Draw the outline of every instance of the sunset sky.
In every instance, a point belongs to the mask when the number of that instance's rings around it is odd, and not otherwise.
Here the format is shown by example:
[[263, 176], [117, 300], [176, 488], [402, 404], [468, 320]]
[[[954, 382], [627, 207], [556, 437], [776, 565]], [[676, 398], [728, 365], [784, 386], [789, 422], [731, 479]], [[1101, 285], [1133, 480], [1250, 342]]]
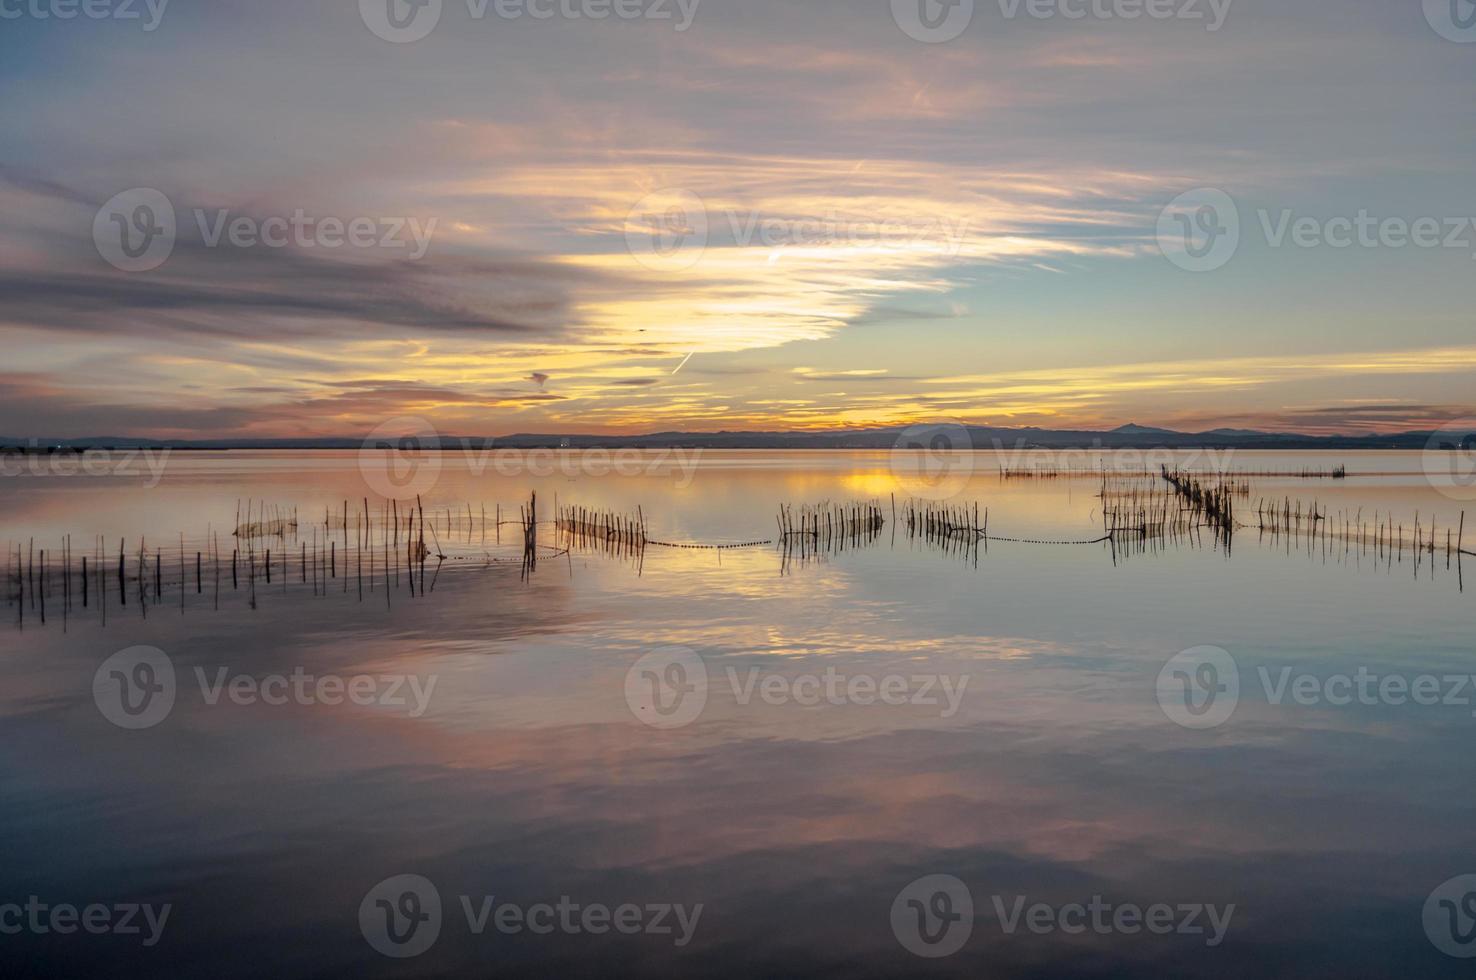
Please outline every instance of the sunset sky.
[[[401, 416], [426, 417], [442, 432], [477, 434], [820, 428], [952, 419], [985, 425], [1108, 428], [1123, 424], [1361, 432], [1430, 428], [1476, 412], [1476, 101], [1476, 46], [1440, 36], [1416, 0], [1232, 0], [1217, 31], [1198, 18], [1034, 17], [1004, 0], [978, 0], [966, 30], [943, 44], [910, 38], [885, 0], [670, 0], [671, 19], [507, 16], [446, 0], [428, 37], [403, 43], [377, 37], [356, 0], [169, 2], [152, 30], [141, 20], [37, 17], [27, 0], [3, 0], [0, 24], [0, 436], [354, 436]], [[1170, 201], [1200, 187], [1228, 193], [1240, 217], [1239, 247], [1221, 268], [1190, 272], [1164, 255], [1155, 232]], [[100, 207], [132, 187], [159, 190], [175, 211], [173, 250], [156, 269], [115, 269], [94, 237]], [[1332, 219], [1436, 219], [1441, 245], [1273, 240], [1285, 213], [1333, 232]], [[256, 226], [302, 213], [309, 237], [280, 246], [211, 239], [222, 218]], [[374, 244], [324, 246], [323, 218], [372, 223]], [[409, 228], [428, 233], [419, 258]]]

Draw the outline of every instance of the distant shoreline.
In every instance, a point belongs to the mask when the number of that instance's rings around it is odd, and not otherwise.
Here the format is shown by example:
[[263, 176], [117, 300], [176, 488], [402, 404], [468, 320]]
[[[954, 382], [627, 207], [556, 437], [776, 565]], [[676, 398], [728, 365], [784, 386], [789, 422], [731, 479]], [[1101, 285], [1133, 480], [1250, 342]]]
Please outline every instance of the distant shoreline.
[[1476, 432], [1423, 431], [1361, 436], [1227, 431], [1187, 433], [1130, 426], [1108, 431], [1021, 429], [999, 429], [945, 424], [838, 432], [670, 432], [620, 436], [521, 434], [494, 437], [438, 435], [430, 437], [320, 437], [304, 439], [195, 439], [181, 440], [104, 436], [69, 439], [0, 437], [0, 454], [37, 456], [94, 451], [163, 450], [187, 452], [269, 451], [349, 451], [397, 448], [481, 453], [502, 450], [653, 450], [882, 451], [901, 450], [1007, 452], [1035, 451], [1228, 450], [1327, 452], [1363, 450], [1407, 451], [1476, 449]]

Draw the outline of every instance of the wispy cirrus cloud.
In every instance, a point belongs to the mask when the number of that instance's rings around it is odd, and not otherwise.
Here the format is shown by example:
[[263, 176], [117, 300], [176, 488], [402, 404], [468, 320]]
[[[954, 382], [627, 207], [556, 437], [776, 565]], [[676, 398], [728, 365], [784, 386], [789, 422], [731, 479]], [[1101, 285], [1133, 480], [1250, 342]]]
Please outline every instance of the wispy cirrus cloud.
[[[1431, 35], [1417, 17], [1374, 0], [1259, 6], [1212, 35], [1163, 24], [1006, 20], [988, 3], [957, 43], [921, 46], [898, 31], [883, 3], [706, 2], [690, 32], [593, 22], [473, 21], [454, 8], [441, 31], [413, 45], [386, 45], [363, 28], [353, 4], [261, 3], [183, 7], [159, 36], [107, 35], [25, 20], [0, 76], [27, 96], [7, 103], [9, 142], [0, 161], [0, 328], [18, 386], [7, 406], [54, 433], [216, 427], [220, 433], [339, 432], [413, 409], [461, 431], [823, 427], [937, 417], [1072, 424], [1254, 417], [1354, 428], [1399, 414], [1338, 404], [1456, 405], [1470, 396], [1464, 268], [1386, 256], [1281, 253], [1266, 261], [1248, 248], [1215, 277], [1183, 276], [1155, 254], [1153, 227], [1162, 204], [1192, 186], [1221, 186], [1241, 201], [1319, 214], [1476, 212], [1467, 192], [1471, 155], [1459, 105], [1429, 97], [1472, 81], [1470, 53]], [[189, 212], [196, 207], [239, 214], [412, 215], [439, 223], [426, 256], [204, 247]], [[184, 214], [175, 254], [155, 272], [125, 275], [102, 263], [89, 237], [95, 208], [121, 189], [159, 187]], [[661, 233], [673, 190], [701, 201], [701, 246], [656, 263], [631, 237]]]

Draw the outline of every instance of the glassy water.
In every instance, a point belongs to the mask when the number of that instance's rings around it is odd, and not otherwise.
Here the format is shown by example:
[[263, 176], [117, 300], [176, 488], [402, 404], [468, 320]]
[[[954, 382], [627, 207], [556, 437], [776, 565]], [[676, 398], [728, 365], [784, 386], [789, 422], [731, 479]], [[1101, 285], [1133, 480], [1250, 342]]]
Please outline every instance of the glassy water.
[[[1104, 540], [1102, 458], [1051, 458], [1035, 477], [1006, 477], [994, 453], [927, 461], [885, 453], [691, 452], [383, 460], [352, 453], [179, 453], [72, 473], [39, 463], [0, 482], [0, 536], [9, 541], [0, 715], [0, 946], [10, 975], [443, 976], [470, 974], [1136, 976], [1466, 975], [1476, 948], [1476, 815], [1474, 600], [1445, 541], [1467, 504], [1430, 480], [1418, 455], [1237, 453], [1231, 460], [1179, 457], [1191, 467], [1264, 474], [1346, 464], [1346, 479], [1247, 475], [1230, 549], [1206, 527], [1161, 538]], [[519, 511], [535, 493], [542, 522], [570, 505], [640, 517], [653, 544], [622, 551], [539, 524], [535, 567], [525, 565]], [[784, 547], [778, 512], [824, 501], [877, 501], [882, 530]], [[909, 498], [987, 515], [990, 536], [909, 534]], [[1269, 500], [1323, 515], [1286, 534], [1259, 530]], [[404, 520], [418, 492], [430, 558], [407, 555]], [[297, 519], [279, 535], [233, 536], [247, 517]], [[1155, 459], [1124, 466], [1161, 495]], [[1427, 549], [1412, 549], [1416, 514]]]

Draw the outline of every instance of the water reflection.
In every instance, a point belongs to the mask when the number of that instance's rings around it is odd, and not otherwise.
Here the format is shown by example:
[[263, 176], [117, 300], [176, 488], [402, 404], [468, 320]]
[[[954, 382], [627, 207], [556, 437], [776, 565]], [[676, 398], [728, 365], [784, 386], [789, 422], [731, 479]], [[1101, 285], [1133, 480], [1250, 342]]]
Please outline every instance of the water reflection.
[[[968, 563], [899, 530], [890, 513], [878, 539], [787, 566], [782, 548], [646, 549], [639, 566], [602, 548], [575, 548], [524, 578], [519, 565], [476, 560], [519, 552], [518, 536], [437, 527], [446, 563], [433, 592], [384, 605], [385, 563], [371, 593], [304, 586], [299, 565], [284, 591], [213, 605], [186, 589], [186, 614], [167, 601], [139, 610], [4, 631], [8, 683], [0, 690], [0, 859], [5, 901], [170, 903], [174, 910], [156, 947], [121, 936], [22, 932], [2, 940], [16, 974], [443, 975], [540, 972], [1078, 975], [1454, 975], [1466, 966], [1429, 942], [1421, 914], [1432, 888], [1472, 868], [1471, 704], [1272, 700], [1261, 676], [1470, 674], [1471, 605], [1440, 562], [1368, 552], [1327, 536], [1267, 540], [1242, 530], [1231, 558], [1211, 540], [1113, 564], [1110, 544], [1046, 547], [990, 539]], [[729, 544], [774, 527], [779, 504], [882, 497], [886, 459], [769, 456], [702, 467], [686, 489], [648, 478], [483, 484], [445, 474], [426, 511], [485, 498], [493, 516], [536, 488], [541, 499], [643, 514], [661, 540]], [[182, 526], [227, 526], [236, 505], [219, 492], [298, 503], [304, 515], [355, 499], [353, 466], [204, 459], [146, 492], [92, 486], [8, 487], [2, 503], [7, 533], [174, 537]], [[1208, 947], [1204, 935], [1005, 930], [999, 909], [1091, 902], [1235, 905], [1223, 943]], [[703, 905], [689, 944], [663, 933], [474, 931], [462, 911], [492, 894], [499, 904]], [[969, 488], [988, 503], [992, 534], [1064, 539], [1103, 527], [1094, 481], [1004, 481], [983, 472]], [[1232, 653], [1242, 682], [1230, 719], [1206, 731], [1175, 725], [1156, 700], [1156, 677], [1172, 655], [1208, 643]], [[926, 874], [949, 874], [968, 886], [975, 914], [969, 939], [954, 956], [925, 960], [905, 950], [891, 930], [893, 899]], [[445, 920], [430, 949], [403, 961], [378, 954], [361, 933], [359, 906], [380, 881], [411, 873], [435, 883]], [[155, 726], [127, 732], [106, 720], [94, 698], [94, 676], [107, 657], [140, 644], [165, 652], [177, 676], [173, 709]], [[644, 654], [668, 646], [692, 651], [707, 674], [705, 704], [691, 723], [664, 730], [640, 722], [626, 699], [627, 672]], [[415, 678], [430, 693], [424, 712], [383, 697], [263, 700], [270, 677]], [[1328, 508], [1439, 511], [1415, 472], [1316, 491]], [[244, 679], [241, 698], [208, 697], [219, 677]]]

